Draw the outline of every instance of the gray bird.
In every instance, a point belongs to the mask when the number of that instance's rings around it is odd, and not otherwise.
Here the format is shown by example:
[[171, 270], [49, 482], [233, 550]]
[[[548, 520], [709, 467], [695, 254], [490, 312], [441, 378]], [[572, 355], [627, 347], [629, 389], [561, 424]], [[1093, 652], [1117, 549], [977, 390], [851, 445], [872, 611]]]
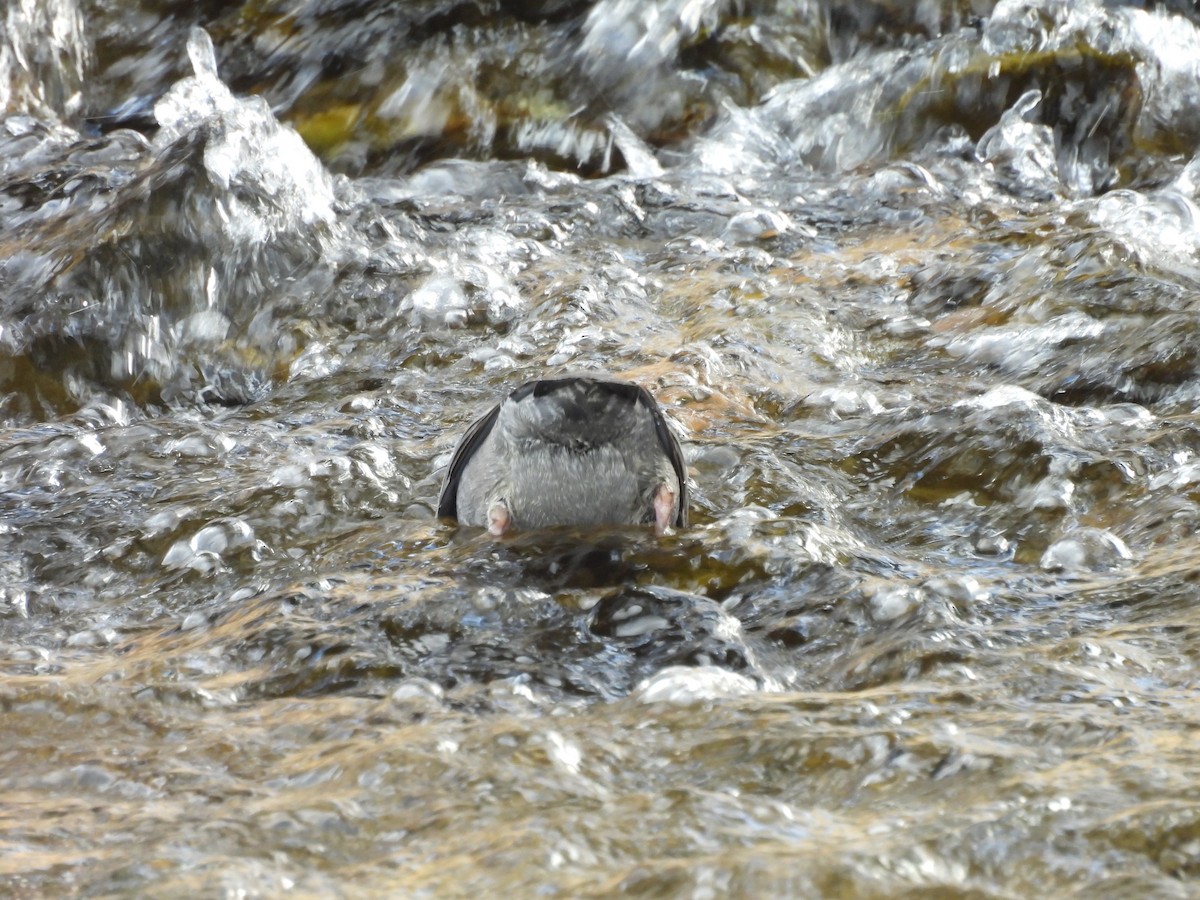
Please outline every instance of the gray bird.
[[671, 525], [685, 527], [688, 515], [688, 487], [681, 448], [653, 397], [644, 388], [628, 382], [581, 376], [526, 382], [469, 427], [454, 454], [439, 498], [438, 515], [488, 529], [496, 537], [513, 529], [610, 524], [653, 524], [660, 535]]

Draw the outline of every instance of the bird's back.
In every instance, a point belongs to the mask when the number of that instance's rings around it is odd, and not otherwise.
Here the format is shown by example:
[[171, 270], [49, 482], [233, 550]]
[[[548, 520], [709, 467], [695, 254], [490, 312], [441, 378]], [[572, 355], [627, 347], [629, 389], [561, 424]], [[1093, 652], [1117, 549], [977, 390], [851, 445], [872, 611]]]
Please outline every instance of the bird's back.
[[676, 500], [670, 521], [686, 525], [686, 485], [681, 452], [653, 398], [641, 387], [625, 382], [578, 376], [529, 382], [519, 387], [469, 429], [451, 462], [438, 511], [468, 524], [491, 526], [492, 511], [502, 507], [513, 524], [524, 529], [558, 525], [633, 524], [655, 521], [654, 497], [660, 486], [665, 486]]

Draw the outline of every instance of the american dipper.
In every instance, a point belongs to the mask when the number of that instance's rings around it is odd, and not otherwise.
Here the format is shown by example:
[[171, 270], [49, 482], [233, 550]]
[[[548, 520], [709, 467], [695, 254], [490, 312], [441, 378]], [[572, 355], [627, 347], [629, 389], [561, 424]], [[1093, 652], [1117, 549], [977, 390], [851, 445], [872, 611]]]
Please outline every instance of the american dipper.
[[524, 383], [469, 427], [455, 451], [439, 498], [438, 515], [485, 528], [496, 537], [512, 530], [564, 526], [654, 524], [657, 533], [687, 524], [688, 491], [682, 451], [654, 398], [641, 386], [622, 381], [578, 375]]

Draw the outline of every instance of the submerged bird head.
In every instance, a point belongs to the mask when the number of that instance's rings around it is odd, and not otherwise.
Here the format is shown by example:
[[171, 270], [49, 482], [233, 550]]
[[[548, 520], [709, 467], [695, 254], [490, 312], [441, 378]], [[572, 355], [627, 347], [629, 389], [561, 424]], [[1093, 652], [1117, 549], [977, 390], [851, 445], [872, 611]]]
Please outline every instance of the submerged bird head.
[[469, 428], [454, 454], [439, 503], [439, 515], [486, 527], [496, 535], [514, 528], [566, 525], [654, 523], [660, 532], [670, 525], [685, 526], [687, 521], [687, 483], [681, 448], [653, 397], [644, 389], [630, 382], [580, 375], [525, 382]]

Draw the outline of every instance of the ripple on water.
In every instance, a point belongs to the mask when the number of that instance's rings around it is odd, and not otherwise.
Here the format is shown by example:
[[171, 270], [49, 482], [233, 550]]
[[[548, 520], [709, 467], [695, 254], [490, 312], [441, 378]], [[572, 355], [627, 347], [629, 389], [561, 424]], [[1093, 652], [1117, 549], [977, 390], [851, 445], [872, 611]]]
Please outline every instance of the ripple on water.
[[[263, 4], [157, 13], [135, 5], [26, 4], [6, 18], [16, 51], [0, 61], [0, 537], [1, 871], [19, 894], [232, 894], [921, 896], [1184, 895], [1196, 873], [1197, 487], [1195, 264], [1197, 20], [1190, 11], [1124, 9], [1098, 3], [1001, 3], [976, 22], [957, 3], [906, 8], [720, 2], [403, 4]], [[517, 534], [501, 541], [433, 518], [441, 476], [464, 427], [515, 383], [560, 368], [612, 370], [649, 388], [682, 433], [694, 492], [693, 527], [660, 537], [638, 528]]]

